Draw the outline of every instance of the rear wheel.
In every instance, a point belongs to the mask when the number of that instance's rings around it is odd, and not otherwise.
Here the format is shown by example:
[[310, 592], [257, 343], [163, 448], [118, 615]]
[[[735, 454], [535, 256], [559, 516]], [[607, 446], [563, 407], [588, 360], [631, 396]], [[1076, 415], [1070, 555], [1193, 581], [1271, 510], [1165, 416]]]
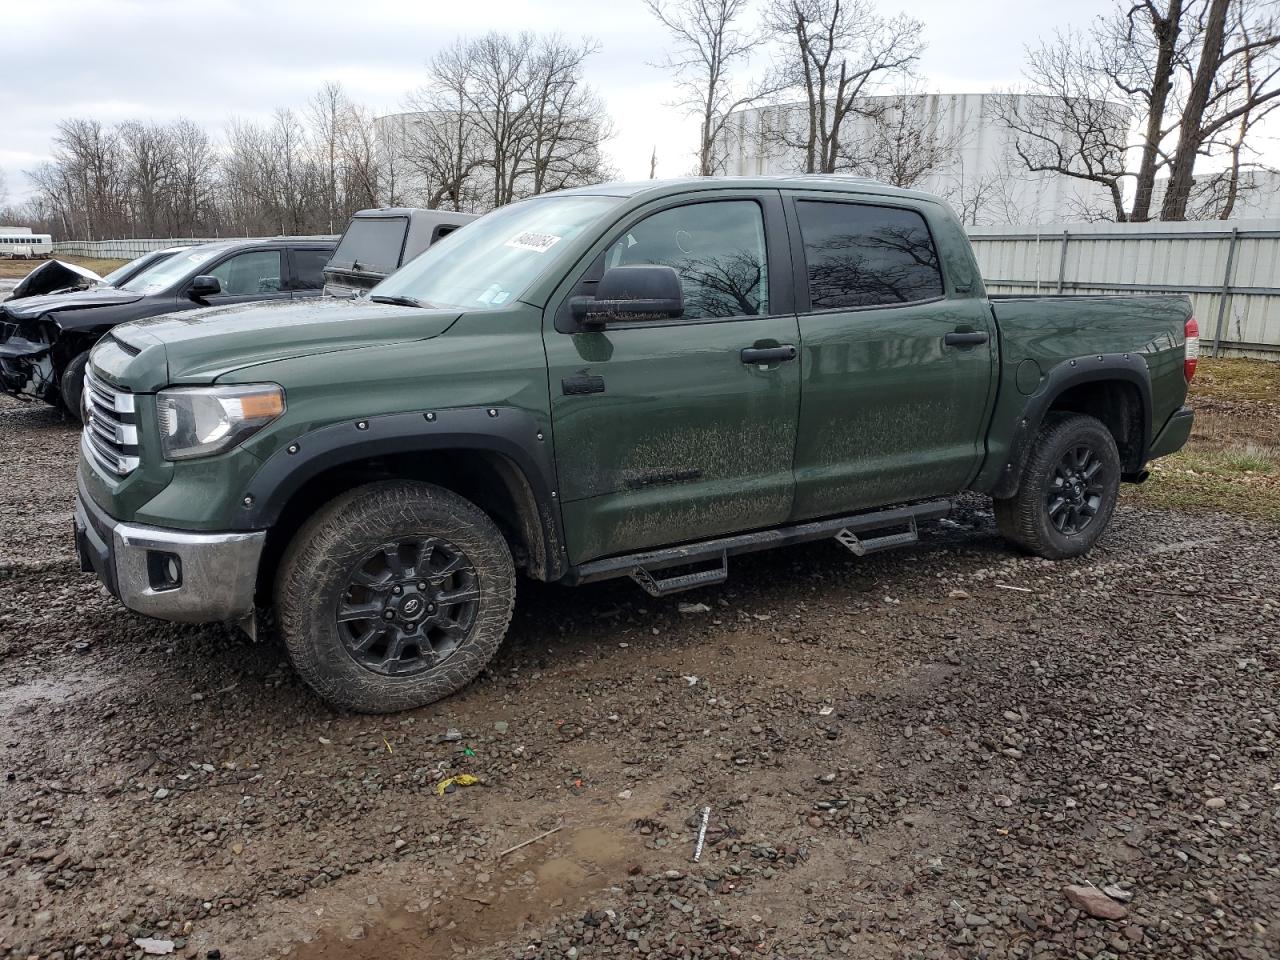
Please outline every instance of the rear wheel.
[[275, 591], [282, 635], [292, 661], [302, 678], [323, 698], [337, 707], [372, 713], [394, 712], [430, 703], [460, 689], [484, 668], [504, 638], [514, 604], [514, 567], [506, 541], [490, 519], [473, 504], [447, 490], [423, 483], [390, 482], [367, 485], [334, 499], [302, 527], [285, 553]]
[[1083, 555], [1100, 538], [1113, 514], [1118, 497], [1121, 468], [1118, 450], [1109, 429], [1094, 417], [1078, 414], [1059, 414], [1046, 421], [1035, 440], [1022, 475], [1020, 487], [1012, 498], [994, 500], [995, 515], [1000, 531], [1007, 539], [1029, 552], [1052, 560]]
[[67, 412], [79, 422], [83, 419], [81, 401], [84, 388], [85, 371], [90, 353], [86, 351], [73, 358], [62, 371], [59, 383], [59, 394], [63, 405]]

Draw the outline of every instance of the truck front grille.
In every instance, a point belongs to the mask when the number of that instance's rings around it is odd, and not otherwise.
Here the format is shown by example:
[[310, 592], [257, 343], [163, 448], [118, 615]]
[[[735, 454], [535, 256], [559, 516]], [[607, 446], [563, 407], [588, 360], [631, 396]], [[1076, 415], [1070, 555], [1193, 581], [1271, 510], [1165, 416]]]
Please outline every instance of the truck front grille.
[[94, 377], [90, 370], [86, 370], [83, 395], [84, 401], [84, 432], [87, 448], [96, 464], [117, 478], [126, 476], [139, 466], [137, 424], [135, 398], [131, 393], [117, 390]]

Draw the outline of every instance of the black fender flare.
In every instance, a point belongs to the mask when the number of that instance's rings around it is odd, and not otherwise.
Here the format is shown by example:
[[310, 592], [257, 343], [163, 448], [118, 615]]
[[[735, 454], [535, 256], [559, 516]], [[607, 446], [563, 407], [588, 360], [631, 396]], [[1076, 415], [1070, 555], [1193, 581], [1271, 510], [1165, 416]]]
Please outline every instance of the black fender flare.
[[1139, 353], [1117, 353], [1113, 354], [1099, 354], [1063, 360], [1050, 369], [1038, 390], [1028, 398], [1016, 425], [1005, 466], [990, 492], [994, 498], [1012, 497], [1018, 489], [1032, 443], [1053, 403], [1067, 390], [1089, 383], [1116, 381], [1132, 384], [1139, 392], [1142, 421], [1140, 468], [1147, 461], [1152, 437], [1152, 403], [1150, 373], [1144, 356]]
[[245, 488], [233, 530], [260, 530], [272, 527], [293, 496], [309, 481], [334, 467], [382, 456], [468, 450], [496, 453], [508, 459], [522, 475], [532, 494], [545, 553], [543, 574], [547, 580], [558, 580], [568, 568], [555, 482], [555, 468], [548, 438], [529, 412], [515, 407], [501, 406], [416, 411], [347, 420], [320, 427], [296, 438], [266, 459]]

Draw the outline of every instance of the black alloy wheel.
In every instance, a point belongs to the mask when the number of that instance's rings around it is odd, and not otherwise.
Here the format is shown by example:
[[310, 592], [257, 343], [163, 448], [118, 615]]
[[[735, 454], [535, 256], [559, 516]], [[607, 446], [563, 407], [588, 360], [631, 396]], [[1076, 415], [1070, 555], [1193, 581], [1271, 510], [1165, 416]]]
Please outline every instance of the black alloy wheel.
[[1101, 508], [1108, 478], [1104, 462], [1088, 444], [1077, 444], [1064, 451], [1050, 476], [1045, 498], [1050, 523], [1063, 536], [1074, 536], [1086, 529], [1096, 518]]
[[338, 601], [334, 615], [343, 646], [355, 662], [371, 672], [385, 676], [405, 677], [435, 667], [447, 660], [467, 638], [474, 626], [480, 606], [480, 585], [474, 565], [459, 547], [443, 538], [418, 537], [387, 542], [366, 554], [348, 573], [348, 585]]

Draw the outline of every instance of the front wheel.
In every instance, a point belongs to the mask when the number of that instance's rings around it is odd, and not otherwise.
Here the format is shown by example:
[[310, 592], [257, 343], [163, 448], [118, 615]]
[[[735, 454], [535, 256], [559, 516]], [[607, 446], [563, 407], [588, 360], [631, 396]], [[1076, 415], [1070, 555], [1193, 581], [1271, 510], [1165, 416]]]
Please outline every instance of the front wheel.
[[59, 381], [58, 394], [66, 411], [77, 421], [83, 421], [82, 400], [86, 368], [90, 352], [85, 351], [72, 359], [63, 370]]
[[489, 517], [468, 501], [447, 490], [424, 483], [392, 481], [363, 486], [332, 500], [300, 529], [284, 555], [275, 590], [281, 630], [290, 658], [301, 677], [324, 699], [335, 706], [367, 713], [388, 713], [428, 704], [460, 689], [482, 671], [504, 638], [515, 600], [514, 566], [507, 543]]
[[993, 500], [997, 526], [1007, 539], [1032, 554], [1055, 560], [1078, 556], [1087, 552], [1102, 535], [1114, 511], [1118, 499], [1121, 465], [1116, 443], [1108, 428], [1094, 417], [1080, 414], [1065, 414], [1046, 421], [1033, 444], [1017, 491], [1012, 498]]

